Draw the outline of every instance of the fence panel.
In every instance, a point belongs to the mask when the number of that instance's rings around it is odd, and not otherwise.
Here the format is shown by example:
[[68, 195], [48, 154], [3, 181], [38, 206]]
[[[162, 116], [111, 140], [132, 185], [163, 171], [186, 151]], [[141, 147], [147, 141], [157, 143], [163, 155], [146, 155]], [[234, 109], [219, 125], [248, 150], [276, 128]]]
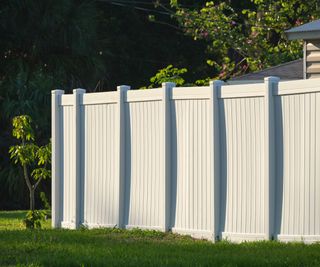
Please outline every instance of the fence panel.
[[212, 191], [213, 185], [211, 160], [212, 154], [211, 155], [210, 121], [211, 117], [210, 100], [210, 87], [205, 88], [175, 88], [171, 102], [172, 122], [172, 165], [172, 224], [174, 232], [191, 234], [195, 236], [204, 237], [212, 239], [213, 209], [213, 195]]
[[276, 115], [277, 163], [277, 193], [276, 201], [277, 205], [276, 224], [276, 232], [280, 240], [288, 241], [292, 240], [299, 241], [320, 241], [320, 183], [319, 179], [320, 175], [320, 95], [320, 88], [319, 83], [312, 81], [306, 81], [300, 85], [292, 82], [280, 83], [278, 95], [276, 97]]
[[[241, 239], [245, 237], [251, 239], [263, 239], [265, 234], [265, 176], [264, 171], [265, 161], [264, 157], [265, 129], [265, 116], [264, 97], [255, 97], [243, 98], [236, 94], [233, 97], [220, 99], [219, 104], [220, 111], [221, 151], [222, 207], [221, 221], [222, 237], [227, 239], [234, 240]], [[262, 92], [264, 87], [260, 85]]]
[[170, 230], [212, 240], [219, 238], [238, 241], [276, 238], [283, 241], [301, 240], [307, 242], [320, 241], [320, 80], [306, 80], [280, 83], [276, 77], [270, 77], [260, 84], [221, 85], [222, 82], [211, 83], [209, 87], [193, 87], [173, 88], [174, 84], [166, 83], [161, 89], [141, 90], [130, 90], [125, 86], [120, 86], [117, 92], [87, 94], [81, 89], [75, 89], [73, 95], [63, 95], [63, 91], [55, 89], [52, 93], [52, 227], [76, 228], [83, 224], [90, 227], [117, 227]]
[[156, 229], [160, 230], [162, 225], [164, 194], [164, 182], [163, 178], [164, 170], [163, 166], [162, 149], [163, 140], [162, 129], [162, 104], [161, 106], [162, 93], [160, 89], [151, 89], [153, 90], [135, 91], [128, 91], [125, 103], [125, 123], [126, 135], [125, 139], [126, 145], [126, 160], [125, 201], [126, 210], [125, 219], [125, 224], [127, 228], [139, 227], [142, 228]]
[[62, 95], [62, 119], [63, 117], [61, 134], [62, 136], [62, 174], [62, 196], [63, 202], [62, 221], [61, 223], [62, 227], [71, 228], [75, 228], [76, 220], [76, 181], [74, 171], [75, 168], [73, 159], [74, 155], [74, 147], [75, 143], [73, 141], [75, 134], [75, 130], [73, 126], [74, 116], [74, 111], [72, 103], [72, 95]]
[[[109, 92], [105, 93], [97, 93], [84, 96], [83, 102], [81, 106], [82, 126], [82, 156], [83, 192], [83, 204], [84, 206], [83, 223], [90, 228], [93, 227], [115, 227], [118, 223], [118, 207], [119, 193], [117, 172], [116, 168], [117, 154], [118, 147], [115, 132], [116, 132], [118, 115], [117, 113], [116, 92]], [[96, 104], [97, 101], [93, 102], [95, 100], [99, 100], [101, 103]]]

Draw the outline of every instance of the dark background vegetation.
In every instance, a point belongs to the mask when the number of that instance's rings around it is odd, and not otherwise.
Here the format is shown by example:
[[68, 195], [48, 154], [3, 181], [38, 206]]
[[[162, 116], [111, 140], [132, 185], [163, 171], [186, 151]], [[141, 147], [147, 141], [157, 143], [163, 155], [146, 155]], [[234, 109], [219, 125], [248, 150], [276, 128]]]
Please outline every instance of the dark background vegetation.
[[[207, 1], [186, 0], [178, 1], [116, 0], [2, 0], [0, 4], [0, 199], [0, 209], [28, 209], [27, 188], [20, 169], [9, 160], [8, 149], [15, 142], [11, 136], [11, 121], [14, 116], [24, 114], [30, 115], [33, 119], [39, 145], [47, 143], [51, 135], [50, 106], [51, 89], [63, 89], [69, 94], [72, 89], [81, 87], [90, 92], [115, 90], [117, 85], [128, 84], [134, 89], [150, 85], [149, 79], [159, 70], [171, 64], [178, 68], [187, 68], [188, 72], [183, 76], [188, 84], [200, 79], [219, 78], [224, 79], [297, 58], [301, 55], [301, 43], [289, 43], [284, 39], [283, 30], [318, 17], [319, 9], [319, 1], [311, 0], [307, 2], [294, 0], [284, 1], [247, 0], [243, 1], [217, 1], [204, 7]], [[50, 200], [51, 180], [42, 183], [38, 193], [36, 202], [40, 208], [39, 193], [44, 190]]]
[[[8, 147], [15, 142], [11, 136], [11, 120], [15, 115], [26, 114], [31, 115], [35, 123], [37, 139], [46, 144], [50, 136], [51, 89], [62, 88], [69, 94], [73, 88], [81, 87], [90, 92], [115, 90], [117, 85], [127, 84], [137, 88], [148, 85], [150, 79], [158, 70], [172, 63], [176, 66], [190, 68], [189, 77], [194, 80], [196, 76], [209, 76], [209, 69], [205, 64], [204, 43], [195, 43], [192, 39], [176, 29], [177, 25], [167, 12], [156, 9], [152, 3], [145, 0], [146, 4], [136, 3], [132, 1], [114, 1], [48, 0], [44, 1], [26, 0], [9, 0], [0, 2], [0, 126], [0, 209], [28, 209], [28, 192], [20, 169], [9, 160]], [[50, 180], [43, 182], [37, 193], [45, 191], [50, 198]], [[163, 23], [150, 22], [149, 14], [159, 17]], [[39, 199], [35, 203], [42, 205]]]

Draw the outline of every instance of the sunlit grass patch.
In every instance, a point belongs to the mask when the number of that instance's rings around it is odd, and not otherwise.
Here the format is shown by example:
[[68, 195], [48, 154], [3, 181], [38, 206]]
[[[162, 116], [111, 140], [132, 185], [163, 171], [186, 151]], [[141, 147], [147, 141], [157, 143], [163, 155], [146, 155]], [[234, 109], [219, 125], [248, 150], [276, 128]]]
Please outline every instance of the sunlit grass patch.
[[148, 230], [147, 231], [138, 229], [126, 230], [114, 228], [94, 229], [90, 230], [83, 228], [76, 230], [50, 229], [50, 221], [46, 222], [45, 229], [25, 230], [20, 224], [25, 214], [22, 210], [12, 212], [0, 212], [0, 266], [26, 266], [30, 267], [49, 266], [320, 266], [320, 244], [306, 245], [302, 243], [281, 243], [274, 241], [250, 242], [238, 244], [222, 241], [214, 244], [204, 240], [196, 240], [188, 236], [183, 236], [175, 234]]

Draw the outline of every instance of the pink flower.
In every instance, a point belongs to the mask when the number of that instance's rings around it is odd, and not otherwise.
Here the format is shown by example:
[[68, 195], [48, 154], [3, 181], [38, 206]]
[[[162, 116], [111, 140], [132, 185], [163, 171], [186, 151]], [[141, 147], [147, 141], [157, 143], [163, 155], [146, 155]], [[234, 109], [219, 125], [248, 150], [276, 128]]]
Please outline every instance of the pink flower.
[[202, 37], [206, 38], [208, 36], [208, 32], [207, 31], [203, 31], [205, 32], [202, 32], [201, 36], [202, 34]]

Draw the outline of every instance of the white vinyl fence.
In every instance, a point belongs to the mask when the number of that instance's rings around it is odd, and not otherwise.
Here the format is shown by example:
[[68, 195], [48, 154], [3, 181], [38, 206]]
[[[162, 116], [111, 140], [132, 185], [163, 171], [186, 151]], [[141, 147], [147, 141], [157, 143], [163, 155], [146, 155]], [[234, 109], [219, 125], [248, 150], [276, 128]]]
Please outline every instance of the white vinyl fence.
[[233, 241], [278, 239], [284, 241], [320, 241], [320, 83], [319, 79], [281, 82], [275, 77], [270, 77], [260, 84], [225, 85], [220, 81], [213, 82], [207, 87], [176, 87], [171, 83], [164, 83], [161, 89], [133, 90], [126, 86], [120, 86], [116, 92], [92, 93], [86, 94], [84, 89], [75, 89], [71, 95], [64, 95], [62, 90], [53, 90], [52, 97], [52, 227], [76, 228], [82, 225], [89, 227], [111, 227], [153, 229], [186, 234], [211, 240], [226, 239]]

